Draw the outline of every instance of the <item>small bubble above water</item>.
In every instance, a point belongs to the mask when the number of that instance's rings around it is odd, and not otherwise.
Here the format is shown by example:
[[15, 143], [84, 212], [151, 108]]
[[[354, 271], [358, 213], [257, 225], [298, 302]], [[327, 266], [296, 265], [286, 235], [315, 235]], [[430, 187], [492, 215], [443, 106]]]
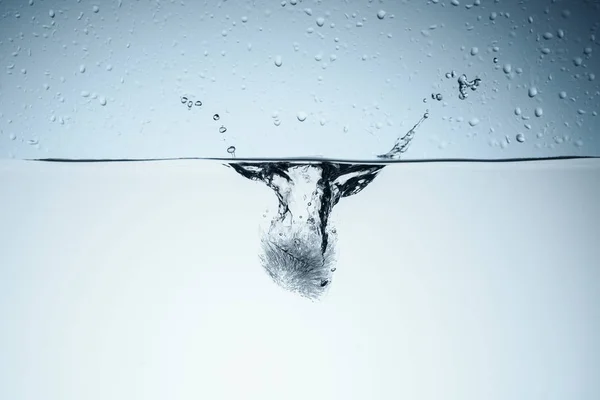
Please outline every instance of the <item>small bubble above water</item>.
[[520, 143], [523, 143], [525, 141], [525, 137], [522, 133], [518, 133], [516, 136], [516, 140]]
[[221, 133], [225, 133], [227, 130], [228, 129], [224, 126], [222, 126], [219, 128], [219, 132]]
[[383, 19], [384, 19], [386, 15], [386, 11], [382, 10], [379, 10], [377, 14], [378, 19], [382, 20]]
[[297, 114], [297, 119], [301, 122], [305, 121], [307, 117], [307, 113], [302, 111], [299, 111]]
[[236, 150], [235, 146], [230, 146], [227, 148], [227, 152], [230, 154], [234, 154]]
[[220, 118], [219, 114], [214, 114], [213, 116], [213, 120], [217, 121], [217, 120], [221, 119]]

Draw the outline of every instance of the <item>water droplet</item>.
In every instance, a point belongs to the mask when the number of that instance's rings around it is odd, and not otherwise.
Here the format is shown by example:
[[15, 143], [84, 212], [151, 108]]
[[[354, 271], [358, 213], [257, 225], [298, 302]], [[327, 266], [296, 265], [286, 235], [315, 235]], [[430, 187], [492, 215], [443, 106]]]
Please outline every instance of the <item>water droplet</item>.
[[275, 58], [274, 62], [277, 67], [281, 67], [282, 65], [282, 56], [278, 55]]
[[538, 92], [537, 88], [532, 86], [528, 90], [528, 96], [531, 98], [535, 97], [538, 93]]
[[99, 7], [96, 5], [94, 5], [92, 9], [94, 13], [98, 13], [99, 11]]
[[230, 154], [235, 154], [236, 149], [235, 146], [230, 146], [227, 148], [227, 152]]
[[105, 106], [107, 104], [107, 100], [104, 96], [100, 96], [98, 99], [101, 106]]
[[506, 63], [505, 65], [504, 63], [503, 69], [504, 73], [509, 74], [512, 70], [512, 65], [510, 63]]
[[193, 101], [191, 100], [189, 100], [187, 104], [188, 109], [191, 109], [193, 105]]
[[520, 116], [522, 112], [523, 111], [519, 108], [521, 107], [517, 107], [514, 109], [514, 113], [516, 116]]
[[472, 47], [470, 51], [470, 54], [473, 56], [477, 55], [479, 51], [480, 50], [476, 47]]
[[13, 133], [12, 132], [9, 136], [10, 140], [14, 140], [16, 139], [16, 135]]
[[587, 47], [583, 49], [585, 50], [583, 51], [585, 55], [591, 55], [592, 51], [592, 48], [591, 47]]
[[479, 124], [480, 120], [476, 117], [475, 117], [470, 120], [469, 119], [469, 124], [472, 128], [473, 127]]
[[324, 279], [322, 279], [320, 285], [321, 287], [325, 287], [329, 282], [328, 280]]
[[334, 268], [331, 268], [330, 270], [331, 272], [335, 272], [336, 270], [335, 266]]
[[451, 0], [451, 4], [454, 6], [459, 6], [460, 4], [459, 0]]
[[112, 71], [113, 67], [111, 64], [107, 64], [106, 67], [106, 71]]
[[562, 39], [564, 36], [565, 35], [564, 30], [560, 29], [558, 29], [557, 33], [557, 37]]
[[184, 96], [183, 95], [180, 99], [182, 104], [186, 104], [188, 100], [188, 98]]
[[51, 9], [49, 11], [49, 16], [52, 18], [56, 17], [55, 16], [55, 11]]
[[441, 101], [443, 98], [442, 94], [440, 93], [439, 93], [435, 95], [436, 100]]
[[303, 111], [299, 111], [297, 114], [297, 119], [302, 122], [306, 120], [307, 116], [307, 113]]
[[224, 126], [222, 126], [219, 128], [219, 132], [221, 133], [225, 133], [227, 130], [228, 129]]
[[90, 93], [89, 92], [84, 90], [85, 91], [81, 91], [81, 93], [80, 93], [82, 97], [86, 98], [90, 96]]
[[274, 121], [274, 125], [276, 126], [280, 126], [281, 122], [279, 119], [275, 119]]
[[541, 117], [543, 114], [543, 109], [541, 107], [537, 107], [534, 112], [536, 117]]
[[324, 25], [325, 19], [322, 17], [318, 17], [316, 20], [316, 24], [320, 27], [322, 27]]
[[583, 59], [580, 57], [575, 57], [573, 60], [574, 65], [577, 66], [581, 66], [583, 62]]
[[516, 136], [516, 140], [520, 143], [523, 143], [525, 141], [525, 137], [522, 133], [518, 133]]
[[195, 106], [202, 106], [202, 102], [198, 100], [198, 101], [195, 102]]
[[213, 116], [213, 120], [217, 121], [217, 120], [221, 119], [220, 118], [219, 114], [214, 114]]
[[545, 32], [543, 35], [543, 37], [545, 40], [549, 40], [553, 38], [553, 34], [549, 32]]
[[34, 145], [38, 144], [39, 140], [38, 142], [38, 139], [29, 139], [28, 142], [29, 145]]
[[559, 97], [560, 99], [564, 99], [568, 96], [567, 95], [566, 91], [563, 91], [559, 92]]
[[85, 73], [86, 69], [85, 64], [84, 66], [83, 64], [79, 66], [79, 69], [80, 73]]
[[494, 57], [493, 60], [494, 63], [498, 63], [499, 59], [496, 57]]
[[383, 20], [385, 17], [386, 13], [387, 12], [383, 10], [379, 10], [377, 14], [378, 19]]

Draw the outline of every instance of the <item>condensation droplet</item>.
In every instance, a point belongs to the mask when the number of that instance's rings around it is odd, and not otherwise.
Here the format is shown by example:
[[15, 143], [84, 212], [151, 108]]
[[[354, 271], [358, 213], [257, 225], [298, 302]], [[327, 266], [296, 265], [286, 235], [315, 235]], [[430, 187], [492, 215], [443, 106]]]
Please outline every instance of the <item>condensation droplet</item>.
[[281, 67], [282, 65], [282, 56], [278, 55], [277, 55], [274, 62], [277, 67]]
[[299, 111], [297, 114], [297, 119], [301, 122], [305, 121], [307, 117], [307, 113], [303, 111]]
[[531, 98], [535, 97], [538, 93], [538, 91], [536, 87], [530, 87], [528, 90], [528, 96]]

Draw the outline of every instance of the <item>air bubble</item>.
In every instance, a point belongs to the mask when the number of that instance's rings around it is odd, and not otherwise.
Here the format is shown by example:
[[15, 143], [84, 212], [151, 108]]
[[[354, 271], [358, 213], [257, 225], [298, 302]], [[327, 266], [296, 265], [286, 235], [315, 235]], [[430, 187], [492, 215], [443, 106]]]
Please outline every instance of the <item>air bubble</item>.
[[299, 111], [297, 114], [297, 119], [301, 122], [305, 121], [307, 117], [307, 113], [302, 111]]
[[213, 116], [213, 120], [217, 121], [217, 120], [221, 119], [220, 118], [219, 114], [214, 114]]
[[225, 133], [227, 130], [228, 129], [224, 126], [222, 126], [219, 128], [219, 132], [221, 133]]

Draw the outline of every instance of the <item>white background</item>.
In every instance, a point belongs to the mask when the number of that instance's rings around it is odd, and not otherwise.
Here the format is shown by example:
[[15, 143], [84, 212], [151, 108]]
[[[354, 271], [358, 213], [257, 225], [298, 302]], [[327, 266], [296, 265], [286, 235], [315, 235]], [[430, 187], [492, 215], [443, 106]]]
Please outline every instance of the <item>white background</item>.
[[402, 164], [386, 167], [365, 191], [341, 201], [331, 215], [339, 233], [339, 259], [330, 292], [317, 304], [285, 292], [271, 282], [258, 264], [259, 228], [265, 208], [276, 208], [276, 198], [266, 186], [242, 178], [230, 169], [213, 162], [58, 164], [6, 161], [0, 163], [0, 299], [0, 398], [9, 400], [178, 399], [513, 399], [598, 399], [600, 395], [600, 308], [600, 210], [598, 206], [600, 163], [594, 160], [507, 164]]

